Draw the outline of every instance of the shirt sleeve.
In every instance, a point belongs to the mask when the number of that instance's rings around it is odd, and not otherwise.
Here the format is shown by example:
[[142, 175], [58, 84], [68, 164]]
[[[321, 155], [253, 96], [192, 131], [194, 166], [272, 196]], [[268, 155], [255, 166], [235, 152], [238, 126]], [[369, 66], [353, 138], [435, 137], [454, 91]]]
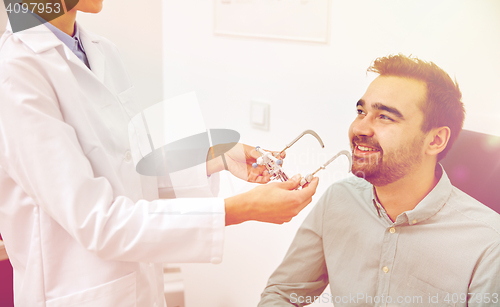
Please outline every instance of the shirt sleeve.
[[271, 276], [266, 287], [261, 296], [261, 300], [258, 306], [266, 307], [275, 306], [303, 306], [314, 301], [314, 297], [320, 295], [329, 283], [323, 249], [322, 232], [324, 204], [327, 203], [328, 193], [325, 193], [303, 222], [296, 235], [282, 263]]
[[209, 198], [161, 200], [150, 201], [142, 200], [136, 202], [122, 195], [115, 195], [108, 179], [103, 176], [95, 176], [92, 166], [80, 146], [75, 129], [65, 121], [60, 109], [56, 92], [35, 62], [29, 60], [3, 60], [0, 64], [0, 164], [8, 174], [34, 201], [39, 207], [84, 247], [104, 259], [113, 260], [147, 262], [221, 262], [225, 216], [223, 199]]
[[500, 306], [500, 242], [499, 242], [488, 250], [475, 269], [472, 279], [469, 286], [468, 295], [468, 306], [474, 307], [479, 306]]

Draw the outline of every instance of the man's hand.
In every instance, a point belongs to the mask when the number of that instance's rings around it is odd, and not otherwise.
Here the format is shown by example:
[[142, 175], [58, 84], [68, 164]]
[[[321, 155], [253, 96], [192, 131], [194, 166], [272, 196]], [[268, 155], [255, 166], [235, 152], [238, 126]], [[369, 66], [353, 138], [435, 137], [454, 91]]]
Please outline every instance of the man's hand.
[[279, 224], [287, 223], [302, 210], [306, 205], [310, 203], [318, 185], [318, 178], [314, 178], [309, 185], [305, 186], [302, 190], [294, 190], [298, 187], [300, 180], [300, 175], [296, 175], [286, 182], [277, 182], [257, 187], [245, 193], [241, 194], [225, 199], [226, 219], [226, 226], [240, 223], [250, 220]]
[[[271, 177], [266, 168], [262, 164], [253, 169], [252, 165], [260, 155], [255, 149], [255, 148], [241, 143], [218, 144], [210, 149], [207, 158], [207, 171], [208, 175], [225, 169], [231, 172], [235, 176], [246, 181], [253, 183], [266, 183], [270, 181]], [[281, 159], [285, 158], [286, 154], [283, 152], [281, 155]], [[215, 159], [211, 159], [213, 153]]]

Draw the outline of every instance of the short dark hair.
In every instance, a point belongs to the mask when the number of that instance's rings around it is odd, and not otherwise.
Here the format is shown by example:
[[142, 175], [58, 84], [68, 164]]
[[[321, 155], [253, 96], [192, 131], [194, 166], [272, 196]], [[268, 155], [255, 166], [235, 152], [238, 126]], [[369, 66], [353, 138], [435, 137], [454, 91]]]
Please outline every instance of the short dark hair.
[[378, 57], [366, 71], [378, 73], [381, 76], [393, 76], [409, 78], [425, 82], [427, 90], [426, 97], [426, 101], [419, 106], [425, 115], [421, 129], [425, 133], [434, 128], [446, 126], [450, 128], [451, 132], [450, 138], [446, 147], [442, 152], [438, 154], [437, 162], [444, 158], [462, 130], [465, 113], [464, 105], [461, 100], [462, 95], [457, 82], [452, 80], [446, 72], [432, 62], [427, 62], [414, 57], [408, 57], [401, 54], [384, 57]]

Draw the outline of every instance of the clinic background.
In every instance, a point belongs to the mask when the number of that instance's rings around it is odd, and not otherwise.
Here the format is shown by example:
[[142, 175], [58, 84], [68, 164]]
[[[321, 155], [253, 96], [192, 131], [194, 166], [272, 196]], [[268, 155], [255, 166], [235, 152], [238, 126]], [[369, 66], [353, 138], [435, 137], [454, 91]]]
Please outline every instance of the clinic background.
[[[305, 129], [314, 129], [322, 138], [326, 146], [323, 150], [314, 139], [306, 136], [289, 150], [284, 169], [290, 173], [309, 173], [341, 149], [349, 149], [348, 128], [356, 114], [355, 104], [375, 75], [366, 74], [366, 69], [376, 57], [397, 53], [410, 54], [434, 62], [459, 81], [467, 113], [464, 129], [500, 136], [500, 0], [430, 0], [408, 1], [384, 0], [330, 1], [330, 31], [327, 44], [214, 35], [214, 0], [149, 0], [145, 3], [129, 0], [104, 0], [104, 11], [97, 15], [79, 14], [78, 21], [88, 29], [113, 41], [119, 48], [139, 93], [141, 103], [146, 107], [162, 100], [192, 91], [196, 92], [207, 128], [225, 128], [239, 131], [242, 142], [279, 151]], [[347, 176], [347, 161], [340, 158], [319, 174], [320, 185], [313, 202], [288, 224], [277, 225], [249, 222], [226, 228], [223, 264], [181, 264], [187, 307], [248, 307], [256, 305], [270, 275], [281, 261], [297, 229], [312, 207], [329, 185]], [[270, 107], [269, 131], [255, 129], [250, 124], [250, 101], [266, 102]], [[221, 178], [221, 197], [242, 192], [254, 187], [222, 173]], [[4, 7], [0, 11], [0, 33], [7, 21]]]

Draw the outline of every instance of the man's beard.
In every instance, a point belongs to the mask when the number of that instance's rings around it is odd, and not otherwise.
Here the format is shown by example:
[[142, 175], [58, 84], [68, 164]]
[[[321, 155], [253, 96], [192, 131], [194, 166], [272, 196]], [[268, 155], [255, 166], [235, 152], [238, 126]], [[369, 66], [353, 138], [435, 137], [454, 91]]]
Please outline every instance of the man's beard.
[[[353, 154], [353, 158], [352, 173], [358, 177], [363, 178], [375, 186], [383, 186], [394, 182], [406, 176], [412, 169], [416, 165], [420, 164], [422, 160], [420, 153], [422, 149], [422, 145], [424, 141], [424, 137], [416, 138], [409, 144], [401, 147], [393, 152], [384, 153], [380, 145], [375, 140], [365, 137], [361, 137], [353, 136], [351, 141]], [[379, 150], [378, 159], [370, 155], [366, 158], [358, 157], [354, 155], [356, 143], [373, 147]]]

